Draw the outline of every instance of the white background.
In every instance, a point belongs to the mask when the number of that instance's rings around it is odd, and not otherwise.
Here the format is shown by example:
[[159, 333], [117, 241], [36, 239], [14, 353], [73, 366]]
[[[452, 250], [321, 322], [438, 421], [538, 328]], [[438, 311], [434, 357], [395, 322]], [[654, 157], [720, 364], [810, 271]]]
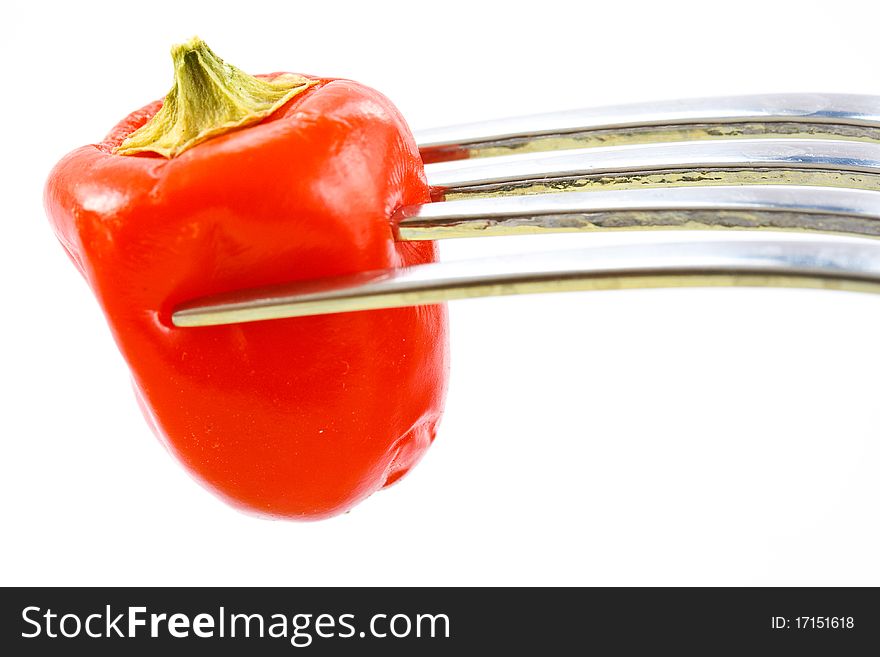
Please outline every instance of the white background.
[[[453, 372], [445, 421], [429, 456], [400, 485], [377, 494], [345, 516], [318, 523], [269, 522], [234, 512], [192, 482], [149, 432], [133, 400], [127, 372], [89, 290], [55, 243], [42, 209], [41, 188], [51, 165], [69, 149], [99, 140], [119, 118], [164, 93], [170, 85], [169, 45], [199, 33], [221, 56], [251, 72], [286, 70], [353, 78], [380, 89], [398, 105], [414, 128], [518, 114], [666, 98], [783, 91], [878, 92], [877, 13], [873, 2], [845, 3], [838, 12], [823, 2], [438, 3], [318, 2], [151, 2], [106, 4], [3, 2], [0, 18], [2, 58], [2, 322], [0, 326], [2, 418], [0, 584], [172, 584], [333, 585], [337, 584], [880, 585], [880, 439], [880, 300], [856, 294], [760, 290], [697, 290], [604, 292], [459, 302], [451, 307]], [[445, 242], [444, 258], [572, 244], [579, 238]], [[588, 243], [627, 241], [636, 237], [589, 235]]]

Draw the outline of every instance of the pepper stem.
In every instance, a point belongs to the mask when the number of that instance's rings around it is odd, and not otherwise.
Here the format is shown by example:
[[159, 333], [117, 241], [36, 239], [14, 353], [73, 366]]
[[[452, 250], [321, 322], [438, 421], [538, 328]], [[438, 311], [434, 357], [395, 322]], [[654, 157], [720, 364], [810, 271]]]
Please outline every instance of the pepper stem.
[[236, 129], [258, 122], [273, 113], [290, 99], [316, 83], [301, 76], [285, 73], [268, 80], [254, 77], [226, 63], [214, 54], [204, 41], [195, 36], [187, 42], [173, 46], [171, 51], [175, 74], [174, 85], [166, 96], [162, 107], [147, 123], [129, 135], [113, 152], [120, 155], [130, 155], [143, 152], [152, 152], [171, 158], [203, 141]]

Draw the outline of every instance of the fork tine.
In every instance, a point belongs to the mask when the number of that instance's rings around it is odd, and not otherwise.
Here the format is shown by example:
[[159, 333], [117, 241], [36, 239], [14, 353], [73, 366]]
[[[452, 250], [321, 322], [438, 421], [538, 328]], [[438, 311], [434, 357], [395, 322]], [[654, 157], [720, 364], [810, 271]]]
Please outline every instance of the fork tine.
[[737, 186], [666, 187], [472, 199], [431, 203], [401, 208], [394, 218], [400, 240], [433, 240], [447, 238], [585, 231], [687, 229], [763, 229], [851, 235], [865, 237], [880, 237], [880, 192], [853, 189], [784, 185], [747, 185]]
[[698, 141], [598, 148], [503, 156], [467, 161], [456, 161], [426, 165], [426, 172], [435, 199], [453, 200], [463, 198], [599, 189], [682, 185], [801, 184], [880, 190], [880, 143], [851, 142], [836, 140], [763, 139], [759, 140]]
[[518, 153], [640, 143], [766, 137], [837, 139], [860, 141], [880, 141], [880, 96], [834, 94], [774, 94], [731, 97], [675, 100], [600, 108], [572, 110], [444, 127], [415, 132], [425, 163]]
[[778, 238], [756, 242], [744, 241], [620, 245], [468, 261], [438, 263], [324, 279], [223, 295], [184, 305], [173, 314], [172, 322], [181, 328], [438, 303], [465, 298], [547, 292], [633, 288], [731, 286], [799, 287], [880, 293], [880, 250], [875, 245], [840, 242], [792, 241]]

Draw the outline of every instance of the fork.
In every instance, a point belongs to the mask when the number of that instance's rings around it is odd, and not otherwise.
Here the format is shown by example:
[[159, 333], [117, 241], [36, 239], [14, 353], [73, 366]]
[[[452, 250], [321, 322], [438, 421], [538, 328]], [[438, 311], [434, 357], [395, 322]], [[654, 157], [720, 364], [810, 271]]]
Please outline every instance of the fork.
[[719, 241], [624, 245], [430, 264], [239, 291], [193, 300], [176, 308], [171, 317], [175, 326], [192, 327], [435, 303], [471, 297], [579, 290], [683, 286], [760, 286], [803, 287], [880, 293], [880, 245], [872, 241], [793, 241], [779, 231], [808, 232], [869, 238], [880, 236], [880, 96], [797, 94], [677, 101], [592, 110], [578, 110], [437, 129], [416, 134], [434, 201], [400, 209], [392, 220], [399, 240], [430, 240], [459, 237], [607, 230], [721, 229], [770, 231], [759, 241]]

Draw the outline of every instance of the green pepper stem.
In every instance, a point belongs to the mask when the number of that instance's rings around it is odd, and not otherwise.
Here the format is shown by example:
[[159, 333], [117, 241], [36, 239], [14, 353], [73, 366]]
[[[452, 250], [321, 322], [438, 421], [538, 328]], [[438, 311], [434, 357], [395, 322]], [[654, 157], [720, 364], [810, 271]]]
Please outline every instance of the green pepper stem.
[[316, 83], [301, 76], [290, 74], [281, 74], [270, 80], [257, 78], [247, 74], [217, 57], [201, 39], [194, 37], [187, 42], [173, 46], [171, 51], [175, 75], [174, 85], [166, 96], [162, 107], [147, 123], [129, 135], [113, 152], [120, 155], [130, 155], [143, 152], [153, 152], [170, 159], [206, 140], [236, 129], [256, 123], [273, 113], [290, 99]]

